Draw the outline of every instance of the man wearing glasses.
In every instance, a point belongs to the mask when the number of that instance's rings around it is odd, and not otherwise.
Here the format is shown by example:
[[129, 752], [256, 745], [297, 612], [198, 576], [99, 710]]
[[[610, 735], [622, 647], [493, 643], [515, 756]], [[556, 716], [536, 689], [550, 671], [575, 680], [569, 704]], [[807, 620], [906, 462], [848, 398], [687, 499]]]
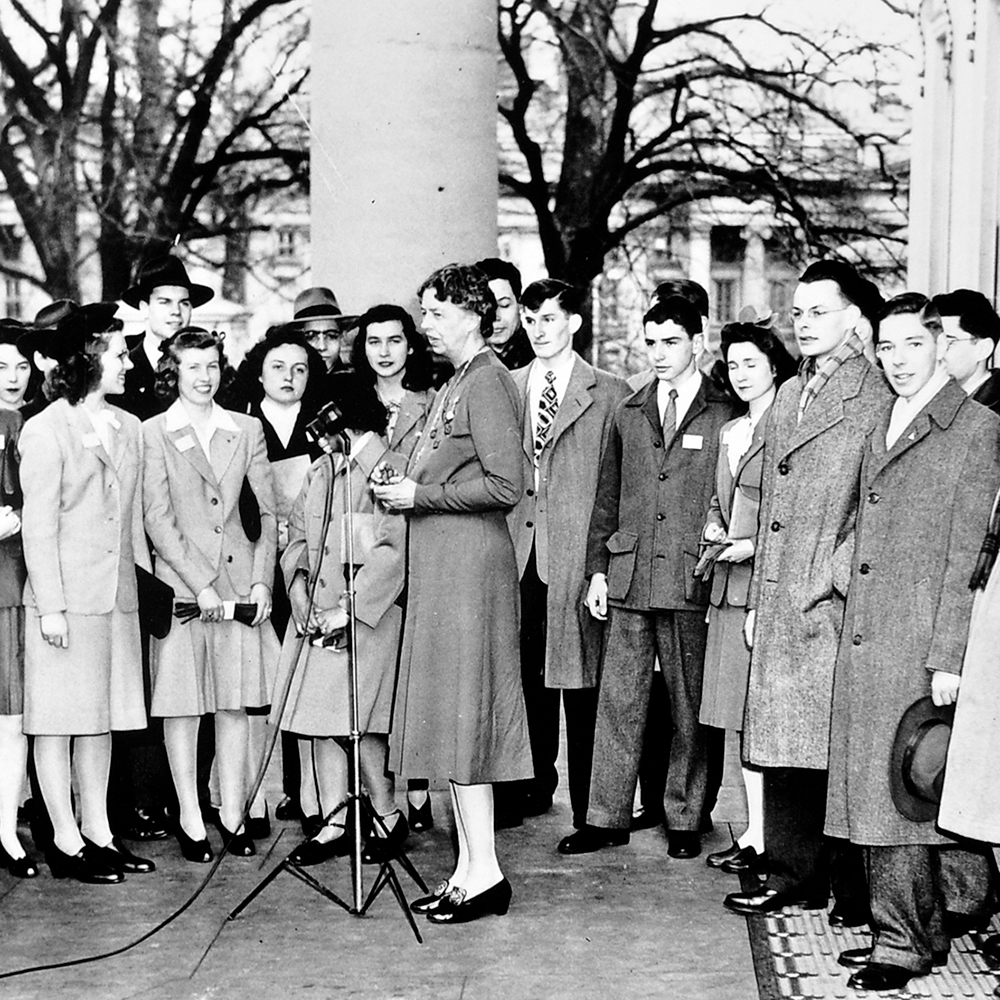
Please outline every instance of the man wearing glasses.
[[974, 400], [1000, 414], [1000, 371], [991, 368], [991, 360], [1000, 336], [1000, 318], [985, 296], [980, 292], [967, 289], [959, 289], [936, 296], [931, 301], [941, 318], [943, 332], [939, 339], [939, 354], [946, 370]]
[[738, 913], [763, 914], [795, 903], [825, 909], [833, 877], [837, 903], [830, 922], [853, 926], [867, 921], [869, 915], [859, 850], [831, 865], [824, 830], [833, 677], [852, 559], [860, 466], [865, 438], [893, 397], [882, 375], [866, 358], [863, 336], [873, 329], [882, 300], [878, 290], [846, 263], [824, 259], [806, 268], [795, 291], [793, 314], [796, 340], [802, 356], [798, 378], [786, 381], [778, 391], [767, 426], [758, 551], [748, 604], [747, 638], [752, 654], [743, 739], [745, 759], [763, 771], [768, 879], [759, 889], [727, 895], [724, 905]]

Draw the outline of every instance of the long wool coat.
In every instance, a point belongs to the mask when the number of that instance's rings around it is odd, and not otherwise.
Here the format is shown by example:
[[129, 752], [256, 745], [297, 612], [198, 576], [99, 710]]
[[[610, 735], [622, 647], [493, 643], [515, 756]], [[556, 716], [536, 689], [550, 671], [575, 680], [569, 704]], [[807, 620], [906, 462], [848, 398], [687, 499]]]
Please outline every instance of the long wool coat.
[[585, 609], [586, 582], [585, 569], [587, 535], [601, 461], [616, 407], [630, 393], [624, 380], [594, 368], [579, 357], [575, 357], [570, 379], [539, 462], [537, 488], [534, 473], [534, 414], [528, 413], [528, 376], [531, 365], [511, 373], [521, 400], [524, 415], [522, 441], [524, 490], [508, 521], [515, 548], [519, 573], [522, 577], [534, 544], [539, 570], [547, 584], [545, 674], [545, 685], [554, 688], [592, 688], [597, 682], [602, 627]]
[[744, 730], [744, 754], [757, 766], [827, 768], [832, 684], [852, 553], [860, 462], [865, 439], [892, 398], [883, 376], [863, 357], [855, 357], [839, 367], [807, 409], [800, 424], [797, 419], [801, 383], [796, 377], [781, 385], [769, 416], [758, 549], [748, 605], [757, 609]]
[[934, 830], [934, 822], [918, 823], [903, 817], [893, 806], [889, 788], [889, 759], [898, 722], [912, 702], [930, 693], [932, 671], [960, 673], [974, 596], [968, 585], [988, 522], [992, 499], [1000, 482], [1000, 418], [967, 397], [957, 383], [950, 379], [922, 410], [887, 453], [885, 446], [888, 411], [866, 443], [861, 474], [862, 495], [842, 642], [836, 668], [831, 731], [826, 834], [866, 845], [937, 844], [949, 842]]

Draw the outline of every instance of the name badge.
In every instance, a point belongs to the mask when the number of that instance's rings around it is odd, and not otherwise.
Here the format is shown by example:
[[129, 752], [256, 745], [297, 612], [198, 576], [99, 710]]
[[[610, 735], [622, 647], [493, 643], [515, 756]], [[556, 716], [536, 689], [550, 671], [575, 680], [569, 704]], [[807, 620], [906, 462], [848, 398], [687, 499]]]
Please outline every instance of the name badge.
[[188, 435], [186, 435], [176, 440], [175, 444], [178, 451], [185, 452], [195, 446], [195, 441]]
[[82, 443], [85, 448], [95, 448], [100, 446], [100, 441], [99, 436], [95, 433], [86, 433], [82, 435]]
[[682, 437], [682, 449], [701, 450], [703, 447], [703, 436], [694, 434], [684, 434]]
[[4, 434], [0, 434], [0, 449], [6, 448], [6, 438]]

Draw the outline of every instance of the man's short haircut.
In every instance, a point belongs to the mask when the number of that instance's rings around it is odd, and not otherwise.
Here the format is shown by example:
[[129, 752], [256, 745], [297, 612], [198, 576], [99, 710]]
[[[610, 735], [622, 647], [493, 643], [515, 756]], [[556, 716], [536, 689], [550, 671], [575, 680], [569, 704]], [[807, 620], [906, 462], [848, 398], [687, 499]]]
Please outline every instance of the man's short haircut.
[[694, 306], [701, 316], [709, 316], [709, 301], [706, 289], [696, 281], [686, 278], [672, 278], [664, 281], [657, 285], [653, 296], [658, 300], [676, 297], [684, 298]]
[[652, 324], [661, 324], [672, 321], [683, 328], [692, 339], [694, 335], [702, 333], [702, 318], [696, 307], [686, 298], [679, 296], [672, 296], [657, 301], [653, 304], [643, 317], [643, 325]]
[[[894, 296], [885, 302], [878, 314], [878, 324], [892, 316], [907, 315], [915, 315], [936, 340], [941, 331], [940, 321], [927, 296], [922, 293], [909, 291]], [[873, 343], [877, 344], [879, 339], [878, 334], [879, 325], [875, 325]]]
[[958, 317], [960, 328], [977, 339], [988, 338], [996, 345], [1000, 339], [1000, 318], [988, 299], [980, 292], [963, 288], [935, 296], [930, 301], [939, 316]]
[[823, 259], [808, 266], [799, 279], [799, 284], [809, 284], [821, 281], [832, 281], [836, 283], [844, 299], [856, 306], [876, 331], [884, 300], [876, 285], [859, 274], [854, 267], [845, 262], [832, 259]]
[[547, 300], [554, 299], [566, 314], [582, 315], [582, 294], [579, 289], [559, 279], [545, 278], [534, 282], [525, 289], [520, 301], [523, 308], [533, 312], [538, 311]]
[[504, 280], [508, 282], [516, 299], [520, 302], [522, 290], [522, 279], [518, 268], [508, 261], [495, 257], [491, 257], [477, 261], [475, 265], [487, 275], [488, 280]]

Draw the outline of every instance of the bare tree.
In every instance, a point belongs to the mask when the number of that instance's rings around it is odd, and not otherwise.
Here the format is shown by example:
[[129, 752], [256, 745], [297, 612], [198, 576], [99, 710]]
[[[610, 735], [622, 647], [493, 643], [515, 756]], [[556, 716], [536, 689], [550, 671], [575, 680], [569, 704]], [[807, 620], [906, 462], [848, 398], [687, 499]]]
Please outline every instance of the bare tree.
[[79, 267], [86, 254], [98, 254], [105, 298], [117, 298], [129, 280], [129, 268], [137, 256], [175, 241], [233, 232], [247, 224], [248, 206], [271, 190], [308, 188], [308, 150], [296, 101], [308, 76], [301, 44], [308, 34], [304, 0], [63, 0], [56, 23], [43, 23], [27, 0], [0, 0], [6, 8], [0, 29], [0, 100], [4, 112], [0, 144], [0, 173], [41, 266], [38, 274], [6, 256], [0, 258], [0, 271], [33, 281], [55, 296], [77, 296]]
[[509, 152], [501, 167], [501, 185], [527, 201], [536, 217], [548, 273], [585, 286], [601, 272], [606, 255], [690, 206], [719, 197], [766, 202], [800, 254], [826, 252], [848, 243], [870, 246], [873, 240], [898, 265], [905, 247], [897, 212], [890, 218], [872, 212], [872, 193], [901, 205], [905, 197], [908, 171], [905, 153], [897, 147], [907, 128], [899, 97], [899, 50], [881, 40], [864, 40], [842, 32], [807, 33], [771, 16], [765, 3], [737, 14], [702, 17], [659, 0], [500, 0], [499, 42], [508, 73], [500, 101], [502, 147]]

